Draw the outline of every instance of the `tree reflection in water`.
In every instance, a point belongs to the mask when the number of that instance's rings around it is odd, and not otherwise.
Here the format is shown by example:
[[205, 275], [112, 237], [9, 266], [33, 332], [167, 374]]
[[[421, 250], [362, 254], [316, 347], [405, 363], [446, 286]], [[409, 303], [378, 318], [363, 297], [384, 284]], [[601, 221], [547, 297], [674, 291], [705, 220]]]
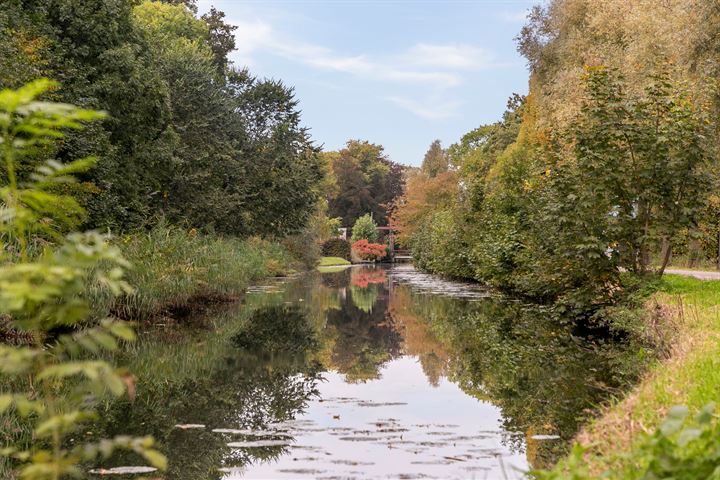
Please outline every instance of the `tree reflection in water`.
[[[381, 377], [384, 364], [403, 356], [416, 357], [432, 389], [446, 379], [457, 384], [466, 394], [500, 407], [506, 443], [516, 451], [525, 452], [532, 467], [550, 466], [566, 449], [567, 441], [536, 441], [533, 435], [554, 433], [569, 441], [595, 406], [630, 383], [633, 373], [626, 367], [636, 351], [634, 345], [598, 340], [592, 342], [573, 336], [569, 326], [550, 318], [547, 312], [497, 297], [473, 301], [419, 291], [411, 283], [392, 283], [392, 269], [356, 267], [341, 272], [307, 275], [282, 285], [278, 292], [249, 294], [243, 305], [217, 312], [205, 320], [204, 327], [181, 327], [147, 332], [126, 354], [126, 361], [139, 378], [137, 400], [132, 404], [122, 402], [110, 404], [91, 434], [108, 437], [116, 432], [150, 433], [160, 441], [171, 462], [168, 478], [187, 479], [222, 478], [219, 467], [243, 467], [279, 457], [288, 450], [282, 445], [246, 449], [228, 447], [229, 442], [251, 438], [211, 430], [216, 429], [272, 430], [279, 423], [299, 418], [317, 394], [323, 371], [333, 371], [344, 375], [346, 383], [361, 384]], [[292, 432], [278, 433], [263, 438], [292, 441]], [[182, 430], [176, 424], [202, 424], [206, 428]], [[115, 464], [134, 464], [137, 460], [127, 455]]]

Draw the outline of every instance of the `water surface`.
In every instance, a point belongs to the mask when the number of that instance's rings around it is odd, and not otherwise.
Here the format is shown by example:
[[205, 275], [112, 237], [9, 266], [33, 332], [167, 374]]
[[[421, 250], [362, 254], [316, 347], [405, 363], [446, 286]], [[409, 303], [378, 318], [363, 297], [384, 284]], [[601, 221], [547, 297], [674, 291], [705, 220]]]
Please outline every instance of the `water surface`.
[[[105, 435], [120, 433], [153, 434], [171, 459], [167, 479], [305, 478], [469, 478], [486, 479], [521, 478], [527, 469], [550, 466], [565, 449], [592, 407], [625, 381], [617, 367], [626, 353], [616, 346], [574, 337], [570, 329], [547, 318], [542, 310], [502, 299], [475, 285], [442, 280], [401, 265], [393, 267], [355, 267], [333, 273], [315, 273], [252, 288], [244, 302], [183, 325], [149, 330], [125, 356], [140, 380], [136, 402], [110, 404], [96, 432]], [[129, 455], [109, 466], [138, 464]]]

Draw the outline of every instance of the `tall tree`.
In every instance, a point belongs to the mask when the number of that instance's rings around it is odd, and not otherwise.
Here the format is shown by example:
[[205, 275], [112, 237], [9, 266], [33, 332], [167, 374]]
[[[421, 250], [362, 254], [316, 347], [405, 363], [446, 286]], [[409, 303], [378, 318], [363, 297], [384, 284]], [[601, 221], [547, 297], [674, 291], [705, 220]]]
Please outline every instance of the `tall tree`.
[[442, 147], [440, 140], [434, 140], [430, 146], [424, 157], [421, 165], [421, 169], [428, 177], [433, 178], [439, 174], [447, 171], [449, 167], [448, 154]]
[[208, 27], [208, 42], [214, 55], [215, 63], [220, 74], [224, 74], [229, 64], [228, 54], [234, 50], [236, 45], [235, 42], [234, 32], [238, 27], [229, 24], [225, 22], [225, 13], [216, 9], [215, 7], [211, 7], [210, 11], [201, 17]]
[[383, 151], [383, 147], [366, 141], [349, 140], [344, 148], [330, 156], [331, 164], [337, 187], [329, 199], [329, 216], [334, 217], [342, 217], [344, 225], [351, 226], [362, 215], [370, 213], [380, 226], [387, 225], [388, 209], [393, 200], [402, 194], [404, 182], [403, 173], [404, 167], [389, 160]]
[[302, 230], [322, 197], [321, 184], [325, 169], [306, 129], [301, 124], [300, 111], [292, 89], [276, 81], [257, 80], [248, 72], [229, 69], [227, 56], [234, 46], [233, 27], [225, 23], [223, 12], [213, 9], [203, 18], [196, 17], [193, 1], [141, 2], [122, 0], [7, 0], [0, 11], [0, 66], [0, 84], [14, 86], [40, 73], [60, 81], [62, 87], [52, 93], [54, 99], [107, 111], [110, 116], [102, 123], [68, 135], [55, 154], [61, 160], [95, 154], [100, 158], [96, 168], [81, 175], [81, 198], [89, 213], [88, 226], [123, 231], [141, 227], [160, 213], [179, 223], [235, 235], [283, 235]]

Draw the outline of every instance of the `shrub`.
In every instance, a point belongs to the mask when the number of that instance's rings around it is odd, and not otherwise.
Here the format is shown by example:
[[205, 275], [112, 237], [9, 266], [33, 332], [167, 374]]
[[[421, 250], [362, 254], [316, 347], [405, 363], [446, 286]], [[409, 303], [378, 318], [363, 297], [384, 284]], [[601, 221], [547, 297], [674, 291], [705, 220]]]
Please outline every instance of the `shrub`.
[[377, 225], [370, 214], [365, 214], [357, 219], [352, 229], [352, 234], [351, 241], [356, 242], [359, 240], [366, 240], [371, 243], [378, 241], [378, 236]]
[[386, 256], [386, 246], [381, 244], [373, 243], [369, 243], [367, 240], [363, 239], [353, 243], [352, 250], [363, 260], [380, 260]]
[[314, 268], [321, 255], [321, 249], [314, 235], [306, 231], [297, 234], [288, 236], [281, 240], [282, 246], [296, 259], [301, 263], [304, 268], [309, 269]]
[[351, 249], [350, 244], [347, 240], [340, 238], [333, 238], [326, 241], [322, 244], [322, 255], [328, 257], [338, 257], [342, 258], [346, 260], [350, 260]]
[[453, 212], [449, 210], [440, 210], [427, 216], [418, 227], [411, 239], [411, 250], [414, 265], [422, 270], [451, 277], [466, 278], [472, 278], [473, 274], [468, 257], [469, 249], [462, 236], [462, 226], [458, 224]]
[[[0, 399], [0, 416], [31, 431], [32, 443], [12, 439], [0, 448], [0, 458], [10, 459], [20, 478], [27, 480], [53, 480], [81, 476], [80, 463], [90, 464], [108, 458], [117, 448], [134, 451], [156, 467], [166, 468], [166, 460], [154, 447], [153, 438], [120, 436], [95, 442], [70, 440], [85, 430], [87, 421], [97, 417], [96, 406], [108, 397], [133, 396], [133, 377], [106, 361], [91, 356], [117, 349], [120, 343], [134, 340], [134, 331], [128, 324], [107, 318], [93, 328], [79, 328], [89, 317], [91, 309], [85, 286], [92, 282], [113, 296], [133, 291], [123, 276], [128, 265], [118, 249], [97, 232], [73, 232], [63, 237], [60, 232], [77, 226], [73, 217], [82, 215], [83, 211], [72, 197], [62, 194], [62, 186], [72, 182], [74, 174], [88, 169], [94, 163], [90, 158], [63, 164], [53, 159], [38, 165], [29, 182], [18, 182], [17, 172], [32, 168], [38, 153], [46, 154], [67, 129], [80, 129], [82, 122], [104, 118], [100, 113], [62, 104], [40, 101], [35, 98], [58, 86], [48, 80], [37, 80], [16, 91], [7, 89], [0, 91], [0, 160], [6, 167], [0, 190], [0, 317], [11, 319], [11, 327], [29, 334], [34, 342], [23, 346], [0, 345], [0, 374], [4, 382]], [[29, 245], [40, 237], [52, 239], [37, 256], [30, 253]]]

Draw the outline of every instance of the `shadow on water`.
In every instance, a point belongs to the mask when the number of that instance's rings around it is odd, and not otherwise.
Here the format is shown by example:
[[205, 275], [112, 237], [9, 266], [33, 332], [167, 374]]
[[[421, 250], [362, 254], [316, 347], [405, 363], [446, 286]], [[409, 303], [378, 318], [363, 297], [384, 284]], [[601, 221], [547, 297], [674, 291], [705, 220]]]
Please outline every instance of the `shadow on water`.
[[[139, 379], [136, 401], [108, 404], [102, 418], [86, 435], [106, 436], [122, 433], [150, 433], [159, 440], [171, 463], [165, 478], [177, 479], [339, 477], [473, 478], [522, 477], [516, 470], [549, 466], [567, 450], [568, 442], [597, 405], [631, 382], [633, 349], [622, 342], [589, 341], [573, 336], [571, 329], [550, 318], [543, 310], [495, 297], [475, 285], [441, 281], [403, 266], [391, 268], [354, 268], [327, 274], [314, 273], [266, 288], [254, 288], [241, 305], [223, 309], [192, 328], [175, 327], [146, 331], [122, 358]], [[104, 467], [140, 464], [140, 460], [129, 454]]]

